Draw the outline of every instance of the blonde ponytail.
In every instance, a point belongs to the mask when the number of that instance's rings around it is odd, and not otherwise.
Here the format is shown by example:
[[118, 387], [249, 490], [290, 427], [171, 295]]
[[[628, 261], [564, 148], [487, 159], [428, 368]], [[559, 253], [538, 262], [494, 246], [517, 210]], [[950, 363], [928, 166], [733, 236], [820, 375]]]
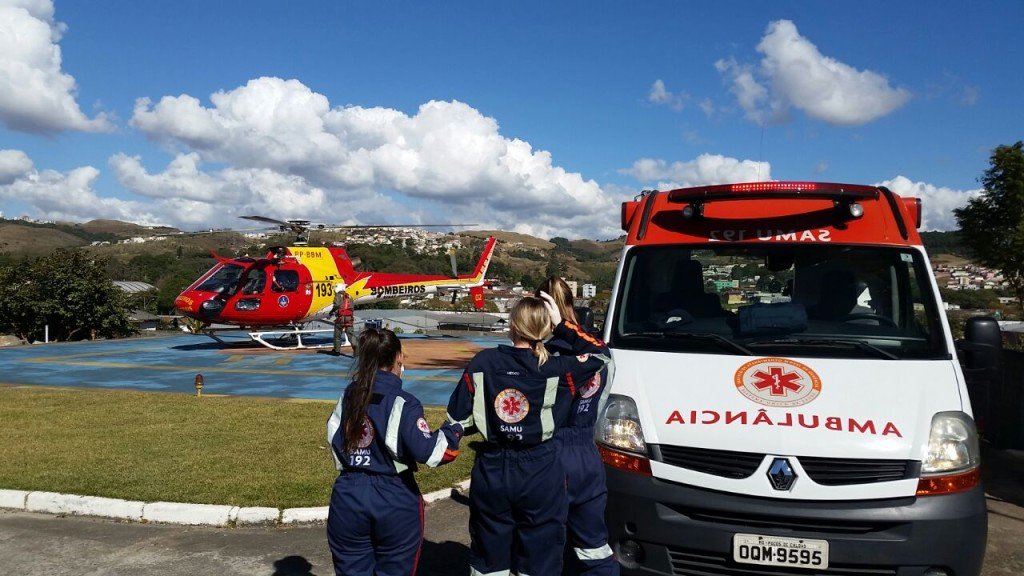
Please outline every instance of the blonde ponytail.
[[542, 366], [548, 359], [550, 355], [547, 349], [544, 345], [542, 341], [535, 341], [531, 342], [531, 346], [533, 353], [538, 359], [538, 366]]
[[514, 338], [518, 338], [528, 342], [533, 353], [538, 359], [538, 366], [542, 366], [549, 359], [549, 354], [542, 341], [549, 337], [552, 331], [551, 320], [544, 303], [541, 299], [529, 296], [525, 296], [514, 306], [510, 313], [510, 330]]

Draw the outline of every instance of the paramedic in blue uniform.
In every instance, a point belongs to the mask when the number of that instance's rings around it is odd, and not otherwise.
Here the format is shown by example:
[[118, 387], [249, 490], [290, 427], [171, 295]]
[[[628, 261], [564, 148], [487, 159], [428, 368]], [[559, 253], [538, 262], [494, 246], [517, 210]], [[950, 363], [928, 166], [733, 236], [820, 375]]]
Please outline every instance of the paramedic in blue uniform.
[[455, 460], [463, 430], [461, 425], [446, 423], [438, 431], [431, 431], [425, 419], [422, 405], [415, 397], [402, 389], [403, 354], [400, 341], [391, 330], [369, 328], [360, 333], [353, 381], [346, 388], [327, 424], [327, 435], [339, 473], [330, 500], [327, 534], [336, 574], [348, 576], [406, 576], [415, 574], [423, 535], [423, 501], [413, 475], [418, 462], [433, 467]]
[[[566, 560], [566, 574], [619, 575], [619, 566], [608, 543], [608, 535], [604, 517], [607, 498], [604, 467], [594, 441], [594, 434], [600, 403], [608, 381], [608, 371], [605, 367], [578, 388], [578, 394], [574, 397], [567, 424], [556, 432], [555, 440], [560, 452], [560, 459], [565, 469], [568, 498], [567, 539], [572, 554]], [[545, 292], [551, 295], [562, 317], [576, 323], [571, 289], [565, 281], [555, 275], [541, 283], [537, 293]], [[568, 342], [555, 336], [544, 344], [551, 354], [559, 356], [572, 356], [574, 352]]]
[[[561, 573], [567, 509], [566, 476], [552, 438], [567, 421], [577, 386], [587, 382], [610, 361], [606, 345], [571, 322], [563, 320], [549, 295], [542, 294], [543, 299], [526, 296], [510, 312], [510, 345], [480, 351], [468, 365], [447, 406], [449, 423], [476, 428], [484, 438], [472, 471], [470, 497], [471, 576], [502, 574], [549, 576]], [[552, 325], [556, 336], [566, 341], [574, 354], [551, 358], [542, 342], [552, 334]]]

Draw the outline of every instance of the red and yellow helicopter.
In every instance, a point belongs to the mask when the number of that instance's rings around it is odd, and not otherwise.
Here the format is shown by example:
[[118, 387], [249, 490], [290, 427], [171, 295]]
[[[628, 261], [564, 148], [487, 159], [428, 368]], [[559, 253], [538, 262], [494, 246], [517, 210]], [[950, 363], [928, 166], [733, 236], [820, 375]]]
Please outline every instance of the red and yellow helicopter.
[[[249, 336], [255, 341], [275, 349], [303, 348], [302, 335], [332, 332], [332, 329], [306, 329], [311, 322], [329, 320], [334, 304], [336, 291], [344, 290], [355, 304], [382, 299], [434, 294], [439, 290], [468, 290], [477, 309], [484, 308], [483, 285], [496, 240], [489, 236], [473, 273], [464, 275], [455, 274], [453, 256], [453, 276], [357, 271], [345, 249], [340, 247], [308, 247], [309, 220], [282, 221], [260, 216], [245, 216], [246, 219], [278, 225], [283, 230], [290, 230], [298, 234], [294, 245], [271, 247], [263, 258], [228, 258], [213, 254], [217, 263], [176, 297], [175, 306], [179, 313], [204, 323], [203, 333], [219, 341], [215, 331], [209, 328], [211, 324], [228, 325], [250, 330]], [[438, 226], [450, 227], [454, 225], [381, 225], [377, 226], [339, 226], [335, 228], [372, 228]], [[279, 346], [267, 341], [268, 337], [277, 338], [294, 338], [295, 345]]]

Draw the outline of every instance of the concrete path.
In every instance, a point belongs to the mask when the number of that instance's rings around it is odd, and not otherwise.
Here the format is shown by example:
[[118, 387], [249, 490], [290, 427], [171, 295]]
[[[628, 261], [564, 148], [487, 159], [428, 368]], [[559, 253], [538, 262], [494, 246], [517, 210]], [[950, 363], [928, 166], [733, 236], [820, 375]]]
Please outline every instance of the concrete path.
[[[207, 528], [152, 524], [126, 523], [76, 517], [58, 517], [29, 513], [0, 511], [0, 573], [24, 576], [99, 576], [103, 575], [146, 576], [329, 576], [334, 574], [323, 524], [284, 528]], [[419, 576], [446, 576], [468, 574], [468, 510], [463, 499], [439, 501], [428, 506], [426, 536], [421, 556]]]
[[[209, 528], [115, 522], [103, 520], [0, 511], [0, 573], [24, 576], [115, 576], [329, 576], [333, 573], [323, 525], [282, 528]], [[429, 504], [427, 511], [427, 529], [418, 576], [460, 576], [468, 574], [468, 510], [464, 497]], [[1024, 573], [1024, 500], [1016, 500], [1024, 488], [1022, 476], [1007, 490], [998, 489], [1004, 496], [990, 495], [989, 538], [983, 576], [1018, 576]], [[1020, 465], [1024, 468], [1024, 456], [1011, 456]]]

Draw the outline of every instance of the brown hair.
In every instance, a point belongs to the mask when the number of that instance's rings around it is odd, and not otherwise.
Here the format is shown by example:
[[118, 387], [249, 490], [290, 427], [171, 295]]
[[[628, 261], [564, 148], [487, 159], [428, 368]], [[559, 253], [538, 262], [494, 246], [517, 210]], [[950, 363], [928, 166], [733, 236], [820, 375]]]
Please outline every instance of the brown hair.
[[561, 278], [557, 276], [551, 276], [545, 280], [539, 285], [535, 294], [539, 297], [541, 291], [545, 292], [553, 297], [560, 314], [563, 319], [578, 324], [573, 305], [573, 298], [571, 289], [567, 283]]
[[360, 333], [358, 340], [358, 349], [353, 379], [345, 395], [342, 414], [342, 424], [345, 441], [344, 451], [351, 452], [357, 449], [362, 432], [368, 405], [372, 394], [374, 381], [378, 371], [392, 367], [401, 352], [401, 342], [391, 330], [385, 329], [367, 328]]
[[552, 331], [551, 319], [543, 300], [529, 296], [525, 296], [517, 302], [511, 311], [509, 316], [510, 330], [513, 339], [517, 338], [529, 342], [534, 355], [538, 358], [538, 366], [542, 365], [547, 361], [549, 354], [542, 341], [550, 336]]

